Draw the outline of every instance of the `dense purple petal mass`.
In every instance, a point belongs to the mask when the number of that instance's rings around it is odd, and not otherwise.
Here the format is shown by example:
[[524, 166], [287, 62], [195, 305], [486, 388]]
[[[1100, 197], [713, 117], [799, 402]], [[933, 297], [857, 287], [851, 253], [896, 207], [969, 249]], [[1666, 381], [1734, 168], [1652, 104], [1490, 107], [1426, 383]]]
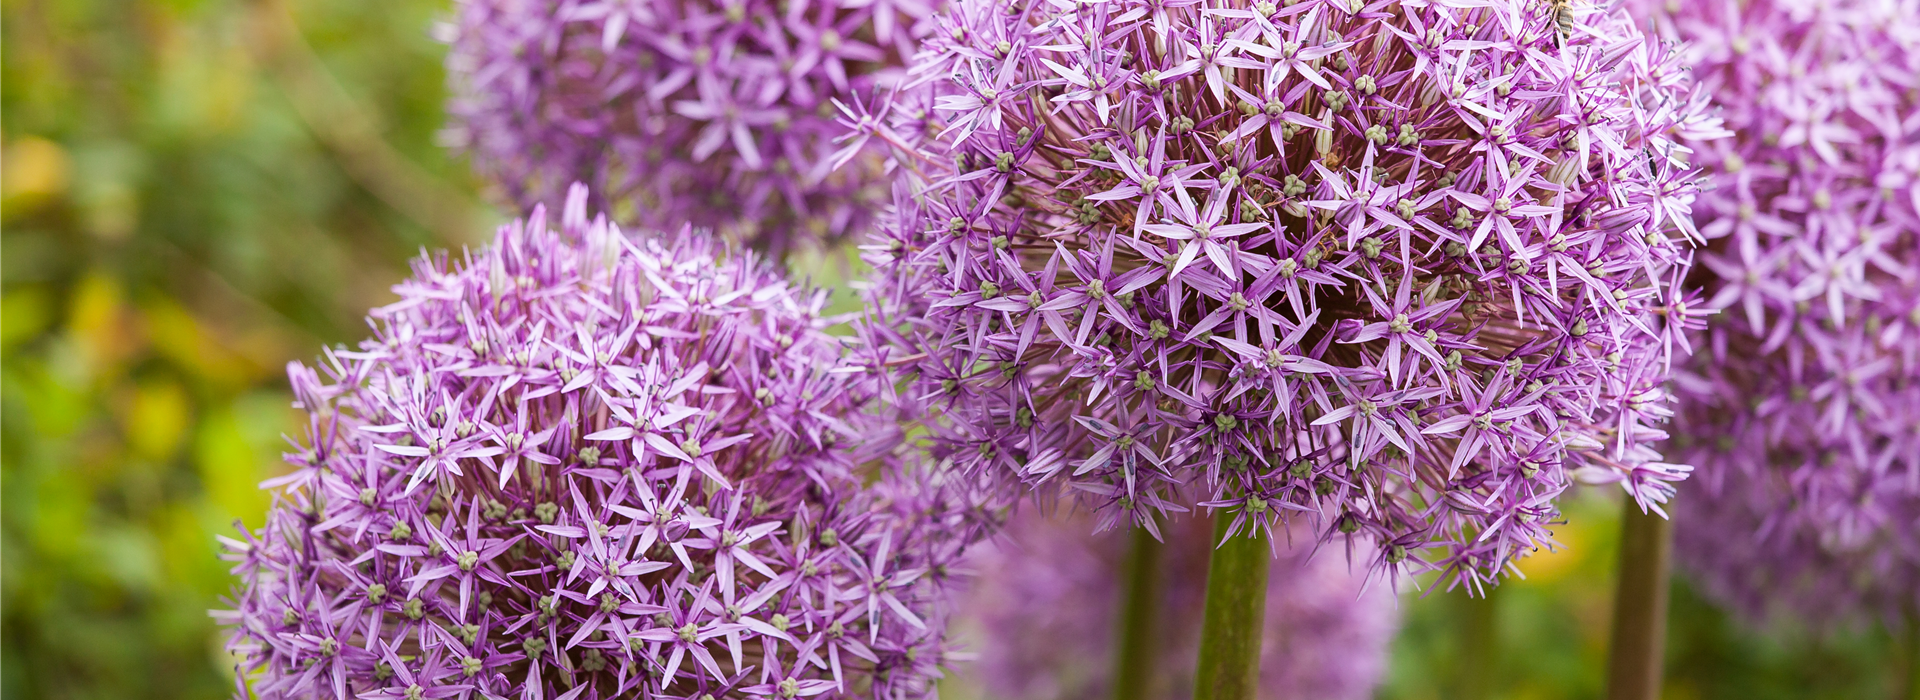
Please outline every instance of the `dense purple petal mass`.
[[502, 229], [492, 246], [461, 256], [426, 256], [396, 291], [402, 299], [371, 314], [375, 336], [355, 350], [333, 349], [322, 367], [289, 366], [294, 391], [310, 422], [304, 444], [287, 457], [296, 471], [270, 482], [276, 499], [264, 529], [229, 543], [241, 582], [232, 611], [220, 613], [256, 697], [775, 698], [806, 696], [903, 699], [930, 696], [944, 652], [947, 565], [957, 553], [956, 527], [923, 472], [902, 466], [899, 429], [842, 361], [842, 341], [825, 333], [824, 295], [791, 288], [770, 267], [698, 235], [634, 240], [586, 212], [586, 191], [575, 188], [555, 229], [540, 209]]
[[1547, 543], [1557, 497], [1574, 478], [1619, 483], [1644, 505], [1658, 508], [1688, 471], [1653, 450], [1668, 410], [1669, 359], [1682, 350], [1690, 307], [1678, 292], [1697, 238], [1688, 215], [1697, 184], [1679, 137], [1716, 134], [1673, 51], [1638, 33], [1628, 15], [1591, 4], [1489, 1], [1033, 2], [966, 0], [943, 19], [917, 66], [938, 94], [925, 130], [940, 138], [913, 165], [924, 181], [897, 204], [896, 220], [868, 255], [880, 271], [871, 336], [920, 380], [917, 397], [947, 420], [943, 453], [971, 473], [1004, 483], [1072, 492], [1107, 527], [1200, 505], [1234, 519], [1238, 533], [1308, 513], [1325, 536], [1360, 533], [1381, 544], [1375, 563], [1385, 570], [1439, 566], [1463, 582], [1482, 583], [1517, 557]]
[[[1123, 532], [1090, 534], [1092, 523], [1083, 518], [1045, 518], [1031, 508], [1012, 519], [1003, 538], [972, 551], [965, 562], [976, 578], [955, 611], [954, 625], [977, 632], [978, 661], [963, 673], [980, 680], [986, 696], [1000, 700], [1094, 700], [1111, 697], [1110, 679], [1128, 536]], [[1388, 585], [1365, 587], [1366, 564], [1359, 560], [1350, 568], [1339, 551], [1310, 552], [1313, 538], [1308, 533], [1273, 562], [1266, 604], [1259, 696], [1351, 700], [1371, 697], [1385, 670], [1387, 649], [1398, 626], [1399, 609]], [[1158, 674], [1145, 698], [1189, 698], [1200, 633], [1210, 533], [1206, 520], [1187, 518], [1167, 526], [1156, 628]]]
[[458, 9], [448, 66], [454, 85], [452, 143], [472, 155], [478, 168], [501, 186], [509, 202], [551, 201], [568, 182], [583, 181], [620, 206], [616, 219], [665, 230], [690, 222], [776, 254], [863, 231], [887, 195], [884, 161], [876, 148], [842, 152], [839, 103], [857, 110], [898, 81], [936, 4], [931, 0], [680, 0], [647, 3], [622, 0], [464, 0]]
[[1714, 184], [1695, 206], [1696, 221], [1711, 243], [1699, 269], [1711, 305], [1721, 310], [1706, 327], [1678, 393], [1684, 402], [1675, 426], [1683, 457], [1699, 467], [1700, 483], [1683, 491], [1677, 555], [1722, 598], [1755, 615], [1784, 610], [1817, 619], [1856, 614], [1897, 616], [1920, 605], [1920, 97], [1920, 1], [1843, 0], [1816, 3], [1758, 0], [1738, 3], [1717, 0], [1668, 5], [1660, 24], [1692, 44], [1689, 62], [1738, 138], [1702, 145], [1699, 159]]

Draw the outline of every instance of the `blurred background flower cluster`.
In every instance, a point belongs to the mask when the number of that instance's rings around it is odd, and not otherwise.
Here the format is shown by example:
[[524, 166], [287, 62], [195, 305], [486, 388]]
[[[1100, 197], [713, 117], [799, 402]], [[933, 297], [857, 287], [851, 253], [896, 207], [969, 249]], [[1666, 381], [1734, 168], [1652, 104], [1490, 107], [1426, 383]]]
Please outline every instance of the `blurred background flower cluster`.
[[[4, 295], [0, 300], [0, 496], [0, 584], [3, 588], [0, 694], [10, 698], [210, 698], [232, 694], [232, 667], [208, 612], [233, 585], [214, 541], [240, 524], [257, 529], [268, 501], [256, 484], [283, 469], [278, 458], [296, 424], [282, 367], [365, 335], [364, 310], [387, 301], [417, 251], [479, 242], [503, 216], [488, 207], [468, 166], [439, 143], [445, 117], [443, 24], [453, 11], [444, 0], [8, 0], [0, 17], [0, 206]], [[1595, 491], [1573, 498], [1558, 536], [1566, 550], [1526, 561], [1526, 580], [1499, 588], [1490, 621], [1465, 639], [1451, 631], [1486, 603], [1445, 592], [1407, 594], [1382, 698], [1587, 698], [1601, 694], [1618, 494]], [[1751, 629], [1733, 620], [1676, 579], [1668, 658], [1668, 698], [1871, 698], [1891, 692], [1897, 643], [1880, 627]], [[825, 284], [845, 277], [847, 254], [792, 263]], [[961, 668], [945, 689], [951, 698], [987, 700], [981, 683]]]

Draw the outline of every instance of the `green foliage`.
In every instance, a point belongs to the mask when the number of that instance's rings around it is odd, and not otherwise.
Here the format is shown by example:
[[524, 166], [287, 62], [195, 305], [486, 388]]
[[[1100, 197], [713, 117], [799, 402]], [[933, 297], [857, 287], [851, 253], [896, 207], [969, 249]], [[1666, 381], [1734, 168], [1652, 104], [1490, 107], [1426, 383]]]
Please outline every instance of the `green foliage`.
[[[0, 187], [4, 267], [0, 298], [0, 397], [1, 588], [4, 592], [4, 696], [22, 698], [218, 697], [231, 693], [231, 661], [207, 612], [232, 585], [214, 537], [235, 534], [235, 520], [258, 526], [267, 501], [255, 484], [279, 471], [282, 436], [296, 426], [282, 372], [285, 362], [364, 335], [364, 310], [385, 301], [413, 251], [479, 239], [489, 214], [476, 205], [466, 168], [433, 143], [442, 122], [442, 47], [430, 39], [430, 24], [450, 10], [441, 0], [302, 2], [215, 0], [10, 0], [5, 6], [0, 111], [5, 151]], [[389, 206], [396, 187], [436, 194], [437, 219]]]
[[[477, 205], [471, 175], [433, 139], [443, 124], [442, 47], [430, 39], [432, 23], [450, 11], [444, 0], [103, 0], [17, 0], [4, 4], [0, 53], [0, 168], [0, 354], [0, 591], [3, 595], [0, 695], [18, 698], [218, 697], [231, 692], [231, 662], [207, 613], [232, 586], [214, 538], [260, 522], [267, 500], [255, 484], [278, 471], [283, 436], [296, 426], [281, 370], [287, 360], [312, 358], [323, 344], [355, 342], [366, 309], [385, 302], [415, 250], [481, 241], [494, 214]], [[1492, 668], [1486, 687], [1498, 698], [1598, 698], [1601, 691], [1618, 506], [1592, 493], [1571, 503], [1563, 553], [1536, 555], [1496, 602], [1492, 650], [1462, 649], [1456, 594], [1411, 595], [1383, 699], [1452, 698], [1462, 668]], [[1892, 688], [1893, 646], [1886, 632], [1870, 626], [1818, 635], [1800, 629], [1748, 629], [1711, 606], [1682, 583], [1675, 584], [1667, 698], [1881, 698]], [[859, 308], [842, 283], [862, 269], [849, 250], [792, 262], [796, 271], [836, 290], [836, 311]], [[1467, 663], [1469, 653], [1497, 654], [1489, 664]]]

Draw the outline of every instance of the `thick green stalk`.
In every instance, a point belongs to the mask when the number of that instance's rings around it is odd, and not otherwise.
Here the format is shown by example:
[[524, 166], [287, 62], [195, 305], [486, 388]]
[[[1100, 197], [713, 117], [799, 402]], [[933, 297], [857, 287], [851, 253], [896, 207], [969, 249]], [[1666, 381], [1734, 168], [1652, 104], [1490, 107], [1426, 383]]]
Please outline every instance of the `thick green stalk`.
[[1482, 700], [1493, 696], [1500, 652], [1497, 617], [1499, 586], [1491, 586], [1484, 589], [1484, 596], [1474, 597], [1465, 589], [1456, 590], [1455, 603], [1462, 643], [1457, 651], [1459, 656], [1454, 670], [1456, 695], [1460, 700]]
[[1910, 612], [1905, 617], [1905, 627], [1903, 631], [1904, 663], [1903, 686], [1898, 697], [1901, 700], [1920, 700], [1920, 613]]
[[1119, 641], [1114, 662], [1112, 696], [1114, 700], [1143, 700], [1149, 696], [1156, 666], [1154, 662], [1157, 649], [1155, 623], [1159, 615], [1161, 543], [1144, 526], [1132, 529], [1131, 544], [1124, 571], [1124, 591], [1118, 618]]
[[[1271, 554], [1264, 538], [1243, 533], [1213, 550], [1209, 567], [1200, 652], [1198, 662], [1194, 700], [1253, 700], [1257, 695], [1258, 670]], [[1232, 519], [1228, 513], [1216, 515], [1214, 542], [1223, 537]]]
[[1671, 522], [1658, 514], [1643, 512], [1632, 498], [1627, 498], [1623, 512], [1616, 595], [1609, 654], [1608, 700], [1656, 700], [1660, 694], [1668, 606], [1672, 532]]

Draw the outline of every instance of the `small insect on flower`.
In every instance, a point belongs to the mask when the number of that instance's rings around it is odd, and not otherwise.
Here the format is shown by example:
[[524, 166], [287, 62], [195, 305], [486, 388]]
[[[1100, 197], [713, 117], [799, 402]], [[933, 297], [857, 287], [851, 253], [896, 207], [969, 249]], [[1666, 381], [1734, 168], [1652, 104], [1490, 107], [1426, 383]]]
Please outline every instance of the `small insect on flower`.
[[886, 366], [918, 380], [905, 398], [926, 410], [938, 453], [1006, 498], [1071, 492], [1104, 529], [1203, 507], [1244, 533], [1305, 518], [1320, 535], [1385, 542], [1374, 563], [1381, 571], [1439, 568], [1454, 578], [1486, 579], [1546, 542], [1557, 496], [1575, 479], [1620, 484], [1644, 505], [1662, 503], [1688, 469], [1660, 456], [1670, 362], [1690, 317], [1680, 291], [1698, 238], [1688, 213], [1697, 172], [1677, 136], [1714, 130], [1674, 53], [1640, 33], [1626, 12], [1525, 2], [1271, 2], [1058, 4], [963, 0], [942, 21], [918, 64], [949, 127], [916, 163], [945, 169], [898, 189], [894, 216], [868, 255], [876, 270], [866, 344]]
[[355, 350], [330, 350], [321, 369], [290, 365], [292, 391], [308, 418], [305, 446], [290, 457], [294, 471], [269, 483], [275, 499], [263, 529], [227, 543], [239, 582], [230, 610], [217, 612], [255, 698], [317, 698], [490, 696], [766, 698], [776, 690], [792, 696], [920, 698], [930, 695], [945, 653], [946, 572], [965, 538], [927, 470], [910, 468], [895, 419], [859, 373], [845, 371], [842, 343], [824, 330], [842, 320], [821, 314], [825, 294], [794, 288], [756, 257], [693, 234], [628, 239], [602, 217], [588, 220], [585, 188], [574, 188], [554, 229], [541, 208], [503, 228], [491, 245], [459, 256], [425, 256], [396, 290], [401, 300], [371, 313], [374, 336]]

